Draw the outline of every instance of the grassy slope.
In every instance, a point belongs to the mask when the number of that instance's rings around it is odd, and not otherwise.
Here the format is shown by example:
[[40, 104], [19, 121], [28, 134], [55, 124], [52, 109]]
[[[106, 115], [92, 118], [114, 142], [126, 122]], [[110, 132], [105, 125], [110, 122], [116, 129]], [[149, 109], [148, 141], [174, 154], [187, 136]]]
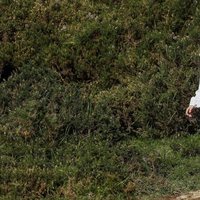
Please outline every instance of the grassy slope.
[[184, 110], [187, 104], [191, 88], [195, 87], [195, 71], [198, 67], [198, 58], [199, 25], [199, 3], [195, 1], [161, 1], [152, 3], [148, 1], [66, 1], [45, 3], [45, 1], [10, 1], [3, 1], [0, 24], [0, 61], [0, 69], [8, 64], [19, 70], [6, 81], [0, 83], [0, 152], [1, 158], [0, 189], [1, 199], [118, 199], [153, 199], [160, 195], [179, 193], [200, 188], [200, 137], [184, 118]]
[[148, 199], [158, 196], [169, 194], [176, 194], [191, 190], [199, 189], [200, 185], [200, 158], [199, 154], [200, 144], [200, 139], [199, 135], [190, 136], [183, 138], [156, 140], [149, 140], [128, 138], [113, 145], [108, 142], [96, 136], [74, 136], [67, 139], [62, 146], [54, 147], [51, 145], [40, 145], [35, 141], [30, 141], [17, 137], [5, 135], [1, 137], [1, 199], [17, 198], [33, 199], [37, 198], [56, 199], [119, 199], [131, 198]]

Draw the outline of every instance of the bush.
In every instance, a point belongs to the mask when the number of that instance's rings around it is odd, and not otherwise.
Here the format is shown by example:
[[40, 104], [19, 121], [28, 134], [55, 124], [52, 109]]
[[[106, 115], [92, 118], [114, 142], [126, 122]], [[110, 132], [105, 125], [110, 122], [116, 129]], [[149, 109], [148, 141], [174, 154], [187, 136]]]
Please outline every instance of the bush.
[[[196, 79], [199, 60], [199, 49], [198, 45], [199, 37], [199, 3], [195, 1], [183, 1], [177, 0], [173, 2], [165, 1], [150, 2], [146, 1], [111, 1], [107, 2], [79, 1], [72, 2], [56, 1], [2, 1], [0, 17], [0, 46], [1, 95], [0, 99], [2, 107], [1, 112], [1, 121], [4, 131], [19, 132], [23, 129], [29, 135], [40, 134], [50, 138], [62, 138], [62, 134], [82, 133], [102, 133], [116, 139], [131, 134], [139, 136], [160, 137], [185, 132], [194, 128], [185, 121], [184, 113], [190, 97], [194, 93], [197, 83]], [[14, 70], [17, 73], [8, 79]], [[3, 82], [4, 78], [9, 80]]]

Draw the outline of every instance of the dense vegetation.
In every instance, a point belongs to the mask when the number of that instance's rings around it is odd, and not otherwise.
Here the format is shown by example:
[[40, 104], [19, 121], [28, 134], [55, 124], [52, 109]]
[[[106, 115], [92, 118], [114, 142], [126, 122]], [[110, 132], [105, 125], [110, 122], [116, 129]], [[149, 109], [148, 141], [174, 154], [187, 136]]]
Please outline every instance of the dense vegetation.
[[146, 194], [150, 200], [150, 195], [168, 194], [200, 187], [200, 138], [197, 132], [198, 124], [190, 124], [184, 116], [185, 110], [197, 86], [198, 80], [200, 29], [200, 4], [198, 0], [161, 0], [157, 1], [121, 0], [94, 1], [90, 0], [51, 0], [0, 0], [0, 98], [1, 184], [0, 192], [3, 199], [16, 198], [33, 199], [37, 198], [76, 199], [107, 199], [144, 198]]

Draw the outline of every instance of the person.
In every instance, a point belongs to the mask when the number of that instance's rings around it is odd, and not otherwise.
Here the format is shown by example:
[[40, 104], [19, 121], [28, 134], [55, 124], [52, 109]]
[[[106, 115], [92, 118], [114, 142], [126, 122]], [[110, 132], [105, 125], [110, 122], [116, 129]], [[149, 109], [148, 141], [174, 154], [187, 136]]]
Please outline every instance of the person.
[[195, 114], [198, 109], [199, 107], [200, 109], [200, 81], [199, 83], [199, 87], [195, 94], [195, 96], [191, 98], [190, 103], [187, 109], [186, 110], [186, 116], [190, 118], [188, 119], [191, 119], [195, 117]]

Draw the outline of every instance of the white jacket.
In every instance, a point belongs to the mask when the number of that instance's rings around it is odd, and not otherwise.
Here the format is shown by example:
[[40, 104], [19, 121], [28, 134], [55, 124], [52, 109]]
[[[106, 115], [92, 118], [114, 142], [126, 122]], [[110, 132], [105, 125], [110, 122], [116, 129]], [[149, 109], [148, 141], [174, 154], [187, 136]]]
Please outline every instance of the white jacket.
[[195, 96], [191, 98], [190, 103], [191, 106], [200, 107], [200, 81], [199, 83], [199, 87], [195, 94]]

